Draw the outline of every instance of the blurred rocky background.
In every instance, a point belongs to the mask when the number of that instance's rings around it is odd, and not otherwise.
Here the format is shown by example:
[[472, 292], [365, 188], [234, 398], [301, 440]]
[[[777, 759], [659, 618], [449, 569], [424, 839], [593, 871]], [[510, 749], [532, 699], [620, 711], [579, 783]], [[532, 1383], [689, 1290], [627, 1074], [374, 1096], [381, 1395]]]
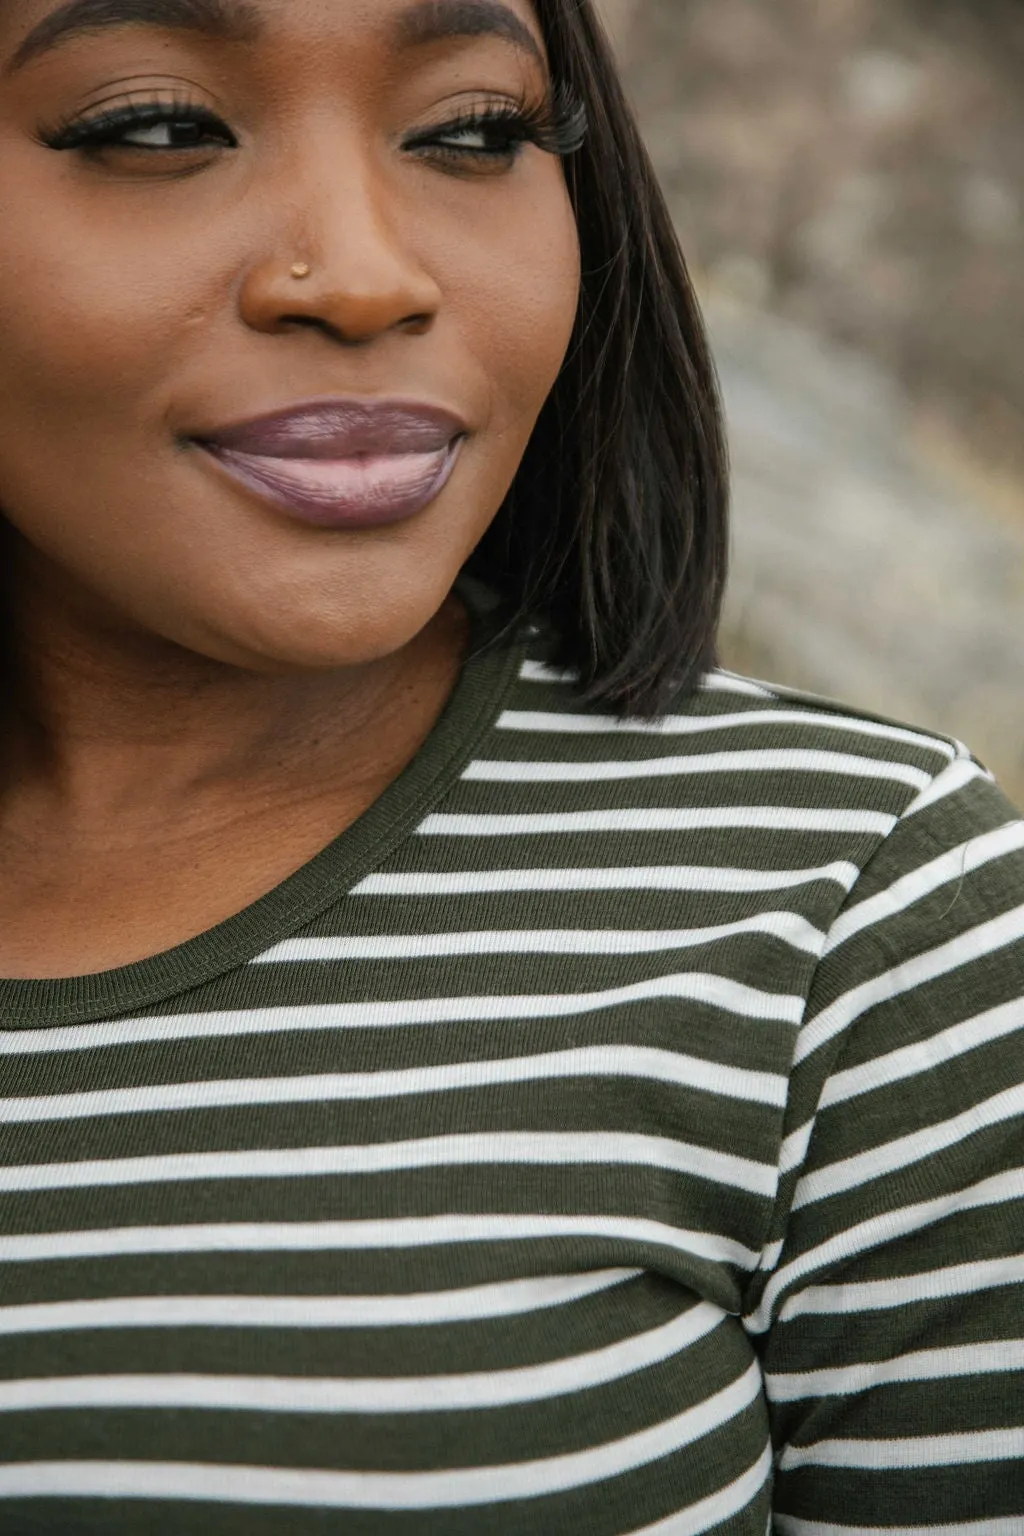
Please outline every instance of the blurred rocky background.
[[724, 646], [726, 664], [952, 733], [968, 742], [1024, 805], [1024, 0], [599, 0], [622, 56], [624, 74], [705, 304], [729, 411], [735, 474], [734, 567]]

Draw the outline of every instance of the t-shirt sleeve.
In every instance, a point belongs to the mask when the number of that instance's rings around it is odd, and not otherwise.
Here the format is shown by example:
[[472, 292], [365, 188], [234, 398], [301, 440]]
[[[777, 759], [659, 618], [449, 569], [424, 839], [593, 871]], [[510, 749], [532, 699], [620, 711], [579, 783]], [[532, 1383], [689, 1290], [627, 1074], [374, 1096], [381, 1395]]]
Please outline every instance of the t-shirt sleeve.
[[771, 1414], [776, 1463], [775, 1529], [785, 1536], [841, 1536], [880, 1531], [956, 1536], [1019, 1536], [1024, 1530], [1024, 822], [976, 762], [962, 755], [913, 803], [866, 868], [828, 935], [796, 1047], [782, 1153], [779, 1199], [746, 1321], [761, 1356]]

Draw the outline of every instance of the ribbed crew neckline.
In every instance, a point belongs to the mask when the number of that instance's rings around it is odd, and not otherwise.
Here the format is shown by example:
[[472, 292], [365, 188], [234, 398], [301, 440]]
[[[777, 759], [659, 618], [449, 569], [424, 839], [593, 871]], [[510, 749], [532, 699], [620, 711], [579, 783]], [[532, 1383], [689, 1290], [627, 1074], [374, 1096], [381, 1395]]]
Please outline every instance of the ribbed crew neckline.
[[132, 964], [88, 975], [45, 979], [0, 979], [0, 1028], [39, 1028], [91, 1022], [145, 1009], [193, 989], [251, 960], [317, 917], [361, 881], [409, 835], [459, 776], [479, 740], [490, 728], [526, 657], [528, 640], [522, 635], [501, 646], [488, 601], [468, 582], [458, 587], [472, 618], [470, 652], [452, 694], [428, 738], [408, 766], [363, 815], [296, 872], [239, 913], [178, 946]]

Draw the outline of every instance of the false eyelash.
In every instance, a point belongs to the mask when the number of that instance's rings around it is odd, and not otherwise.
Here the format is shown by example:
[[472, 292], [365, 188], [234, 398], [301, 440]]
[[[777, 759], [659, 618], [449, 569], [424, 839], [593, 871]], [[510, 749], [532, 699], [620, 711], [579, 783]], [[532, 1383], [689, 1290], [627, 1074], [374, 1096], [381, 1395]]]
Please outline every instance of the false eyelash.
[[[508, 138], [515, 143], [533, 143], [552, 155], [574, 155], [586, 139], [586, 108], [570, 84], [560, 84], [545, 101], [528, 106], [517, 101], [501, 101], [470, 109], [416, 137], [415, 143], [431, 143], [443, 134], [459, 134], [475, 127], [504, 127]], [[456, 151], [449, 154], [481, 154], [481, 151]]]
[[570, 82], [558, 82], [549, 99], [537, 109], [527, 108], [522, 114], [533, 132], [540, 147], [556, 155], [567, 156], [577, 152], [585, 142], [588, 131], [588, 118], [585, 104]]
[[[585, 141], [588, 129], [586, 106], [571, 85], [561, 82], [544, 102], [531, 105], [505, 102], [466, 112], [430, 131], [433, 135], [457, 132], [489, 125], [506, 125], [513, 140], [533, 142], [546, 151], [562, 158], [577, 152]], [[114, 142], [118, 130], [153, 127], [176, 118], [186, 119], [208, 130], [211, 134], [232, 138], [224, 123], [210, 110], [180, 97], [163, 102], [127, 103], [89, 117], [67, 118], [39, 135], [40, 142], [52, 150], [69, 150], [102, 146], [104, 142]]]
[[164, 101], [153, 101], [135, 104], [128, 102], [90, 116], [68, 117], [38, 136], [47, 149], [70, 150], [89, 147], [99, 147], [119, 130], [153, 127], [177, 119], [185, 119], [222, 138], [232, 137], [221, 119], [210, 110], [185, 98], [175, 98]]

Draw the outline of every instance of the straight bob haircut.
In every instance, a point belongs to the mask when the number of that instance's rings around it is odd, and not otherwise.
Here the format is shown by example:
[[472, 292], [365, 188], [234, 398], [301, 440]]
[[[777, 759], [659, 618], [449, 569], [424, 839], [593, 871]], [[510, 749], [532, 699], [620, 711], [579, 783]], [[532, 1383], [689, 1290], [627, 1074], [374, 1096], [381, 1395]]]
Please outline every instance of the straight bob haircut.
[[589, 0], [534, 0], [556, 85], [569, 85], [587, 108], [588, 133], [582, 148], [563, 162], [582, 248], [582, 298], [570, 350], [505, 502], [466, 569], [498, 590], [510, 607], [510, 623], [531, 618], [552, 634], [551, 664], [579, 673], [587, 698], [623, 715], [657, 716], [674, 693], [690, 690], [714, 664], [728, 557], [728, 461], [720, 396], [700, 310], [666, 204], [622, 86], [610, 45]]

